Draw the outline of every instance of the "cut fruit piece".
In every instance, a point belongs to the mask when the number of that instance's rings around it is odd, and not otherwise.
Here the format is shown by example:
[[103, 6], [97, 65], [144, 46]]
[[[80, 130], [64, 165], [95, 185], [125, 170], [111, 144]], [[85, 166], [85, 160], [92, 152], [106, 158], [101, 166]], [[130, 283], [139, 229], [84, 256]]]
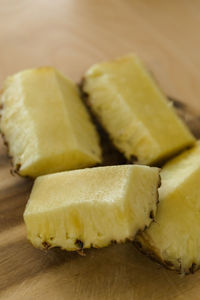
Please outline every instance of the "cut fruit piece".
[[167, 159], [195, 142], [194, 138], [187, 128], [175, 113], [171, 103], [167, 99], [159, 89], [138, 58], [134, 55], [129, 55], [112, 61], [94, 65], [87, 72], [82, 84], [83, 95], [87, 96], [87, 101], [92, 110], [99, 121], [109, 134], [115, 146], [131, 161], [136, 159], [139, 163], [152, 165]]
[[79, 97], [78, 90], [75, 84], [63, 76], [56, 69], [49, 67], [27, 70], [16, 74], [6, 80], [1, 98], [1, 104], [2, 108], [0, 125], [2, 133], [9, 147], [9, 153], [12, 157], [14, 166], [20, 175], [35, 177], [39, 175], [65, 170], [87, 167], [101, 162], [101, 151], [98, 142], [98, 136], [96, 130], [89, 117], [88, 113]]
[[161, 172], [162, 185], [159, 191], [160, 201], [155, 219], [155, 220], [145, 232], [137, 236], [137, 244], [140, 249], [169, 268], [174, 269], [181, 273], [186, 273], [193, 272], [200, 267], [200, 178], [200, 143], [199, 141], [195, 147], [183, 153], [167, 163]]
[[133, 240], [137, 232], [148, 226], [154, 217], [157, 208], [158, 194], [157, 190], [160, 180], [159, 169], [145, 166], [123, 165], [125, 166], [114, 166], [93, 168], [60, 173], [43, 176], [36, 179], [33, 189], [24, 214], [24, 218], [27, 228], [28, 238], [36, 248], [58, 247], [57, 246], [70, 251], [93, 247], [103, 247], [109, 245], [112, 241], [119, 242], [123, 242], [126, 240]]

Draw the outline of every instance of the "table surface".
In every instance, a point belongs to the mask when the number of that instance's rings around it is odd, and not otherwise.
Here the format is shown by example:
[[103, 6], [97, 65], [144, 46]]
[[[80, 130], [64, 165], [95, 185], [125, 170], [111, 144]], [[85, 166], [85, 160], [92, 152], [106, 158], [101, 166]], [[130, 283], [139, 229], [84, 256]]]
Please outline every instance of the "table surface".
[[[165, 1], [153, 0], [100, 0], [58, 0], [54, 1], [44, 0], [0, 0], [0, 86], [6, 76], [26, 68], [47, 65], [53, 65], [78, 83], [85, 71], [90, 65], [101, 60], [105, 60], [134, 51], [143, 59], [155, 75], [162, 88], [169, 95], [179, 99], [200, 113], [200, 57], [199, 53], [200, 43], [199, 27], [200, 29], [200, 1], [174, 0]], [[82, 257], [75, 253], [68, 253], [57, 249], [44, 252], [33, 248], [27, 241], [22, 215], [30, 191], [31, 181], [11, 176], [9, 172], [10, 167], [2, 141], [0, 145], [0, 279], [1, 299], [124, 299], [149, 299], [200, 299], [200, 271], [193, 275], [182, 278], [152, 262], [135, 250], [132, 244], [114, 245], [105, 249], [87, 251], [86, 257]]]

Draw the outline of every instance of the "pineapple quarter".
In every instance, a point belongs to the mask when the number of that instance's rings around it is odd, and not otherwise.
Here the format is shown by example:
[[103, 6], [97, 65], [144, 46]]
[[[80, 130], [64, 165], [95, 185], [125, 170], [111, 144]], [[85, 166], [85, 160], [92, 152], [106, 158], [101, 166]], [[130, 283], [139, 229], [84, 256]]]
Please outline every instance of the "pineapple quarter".
[[65, 170], [73, 169], [91, 166], [101, 162], [101, 152], [97, 133], [81, 100], [76, 85], [53, 68], [49, 67], [43, 67], [36, 69], [26, 70], [9, 77], [5, 82], [1, 99], [2, 110], [0, 124], [1, 131], [9, 147], [9, 153], [12, 157], [14, 165], [20, 175], [35, 177], [39, 175]]
[[35, 247], [44, 248], [57, 246], [70, 251], [93, 247], [103, 247], [109, 245], [112, 241], [119, 242], [123, 242], [128, 239], [133, 240], [137, 232], [149, 225], [156, 212], [158, 199], [158, 193], [157, 189], [160, 181], [159, 169], [146, 166], [128, 165], [115, 166], [91, 168], [82, 170], [63, 172], [37, 177], [24, 213], [24, 218], [27, 228], [28, 238]]
[[109, 134], [115, 146], [125, 155], [127, 159], [131, 160], [136, 158], [139, 163], [151, 165], [164, 160], [190, 145], [194, 143], [195, 139], [181, 120], [176, 114], [172, 106], [165, 96], [160, 90], [141, 62], [138, 57], [132, 54], [115, 60], [94, 65], [87, 71], [82, 84], [82, 89], [93, 112]]
[[155, 220], [145, 232], [137, 236], [138, 246], [145, 252], [167, 266], [168, 268], [176, 270], [181, 273], [188, 273], [193, 272], [200, 267], [200, 179], [200, 141], [191, 149], [184, 152], [183, 153], [167, 163], [161, 171], [161, 178], [162, 184], [159, 192], [160, 200]]

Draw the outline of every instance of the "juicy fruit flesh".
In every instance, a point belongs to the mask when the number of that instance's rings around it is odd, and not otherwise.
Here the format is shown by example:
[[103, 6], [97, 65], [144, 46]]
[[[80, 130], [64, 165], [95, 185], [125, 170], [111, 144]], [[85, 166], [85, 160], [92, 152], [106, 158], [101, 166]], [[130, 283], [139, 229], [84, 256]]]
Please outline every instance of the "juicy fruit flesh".
[[137, 239], [141, 244], [144, 250], [152, 254], [169, 267], [183, 273], [187, 273], [192, 272], [200, 266], [200, 256], [199, 252], [200, 246], [200, 238], [199, 234], [200, 230], [200, 191], [199, 187], [200, 179], [200, 143], [198, 142], [196, 146], [180, 155], [166, 164], [161, 172], [162, 185], [159, 192], [160, 200], [155, 220], [147, 230], [143, 234], [138, 236]]
[[34, 177], [43, 174], [93, 165], [98, 164], [101, 160], [101, 151], [98, 142], [98, 137], [94, 127], [89, 118], [89, 116], [79, 97], [77, 88], [73, 83], [61, 75], [59, 72], [52, 68], [46, 67], [21, 72], [7, 79], [1, 99], [1, 103], [3, 107], [0, 126], [5, 138], [9, 145], [9, 150], [10, 154], [13, 158], [14, 165], [20, 165], [19, 173], [22, 175], [28, 175]]
[[133, 55], [131, 55], [109, 62], [95, 65], [90, 68], [86, 74], [82, 89], [88, 94], [88, 101], [93, 111], [104, 127], [108, 132], [114, 143], [125, 155], [129, 160], [132, 156], [136, 156], [139, 162], [145, 164], [151, 164], [164, 159], [174, 154], [194, 142], [194, 138], [186, 127], [174, 112], [172, 105], [160, 91], [153, 80], [146, 71], [137, 57]]
[[111, 241], [122, 242], [128, 239], [132, 240], [138, 230], [142, 230], [152, 222], [152, 216], [156, 214], [157, 200], [157, 188], [159, 180], [159, 169], [142, 166], [125, 165], [123, 166], [101, 167], [60, 173], [39, 177], [35, 182], [33, 189], [24, 214], [24, 219], [27, 227], [28, 237], [34, 246], [42, 248], [48, 245], [52, 247], [58, 246], [68, 250], [76, 250], [82, 247], [87, 248], [92, 247], [104, 247], [111, 243]]

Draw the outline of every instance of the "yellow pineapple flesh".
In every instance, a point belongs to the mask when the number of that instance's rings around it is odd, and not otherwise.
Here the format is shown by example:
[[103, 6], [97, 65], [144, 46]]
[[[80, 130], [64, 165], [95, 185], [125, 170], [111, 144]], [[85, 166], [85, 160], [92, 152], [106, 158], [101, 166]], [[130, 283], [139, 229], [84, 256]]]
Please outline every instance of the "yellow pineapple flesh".
[[148, 226], [156, 213], [158, 197], [158, 193], [157, 189], [160, 180], [159, 169], [145, 166], [129, 165], [115, 166], [91, 168], [82, 170], [71, 171], [41, 176], [36, 179], [35, 183], [25, 210], [24, 217], [28, 234], [28, 238], [35, 247], [44, 248], [57, 246], [70, 251], [93, 247], [103, 247], [109, 245], [112, 241], [119, 242], [123, 242], [128, 239], [133, 240], [137, 232]]
[[83, 91], [87, 96], [88, 103], [96, 117], [107, 131], [114, 144], [129, 160], [136, 159], [139, 163], [151, 165], [163, 161], [177, 153], [181, 150], [193, 144], [195, 139], [181, 120], [176, 114], [171, 104], [160, 90], [137, 56], [133, 55], [127, 55], [127, 56], [108, 62], [96, 64], [87, 71], [84, 78], [82, 86]]
[[98, 164], [101, 160], [101, 152], [99, 144], [98, 137], [95, 127], [91, 122], [88, 114], [79, 96], [78, 90], [75, 84], [61, 74], [56, 69], [49, 67], [43, 67], [36, 69], [26, 70], [9, 77], [5, 82], [0, 102], [2, 107], [0, 125], [1, 131], [9, 147], [9, 153], [12, 157], [14, 166], [20, 175], [35, 177], [44, 174], [60, 171], [86, 167]]
[[193, 148], [184, 152], [167, 163], [161, 171], [161, 187], [159, 190], [159, 196], [160, 202], [158, 206], [158, 210], [156, 215], [155, 220], [145, 232], [137, 236], [137, 245], [145, 252], [171, 269], [174, 269], [181, 273], [186, 273], [193, 272], [200, 267], [200, 202], [200, 141]]

